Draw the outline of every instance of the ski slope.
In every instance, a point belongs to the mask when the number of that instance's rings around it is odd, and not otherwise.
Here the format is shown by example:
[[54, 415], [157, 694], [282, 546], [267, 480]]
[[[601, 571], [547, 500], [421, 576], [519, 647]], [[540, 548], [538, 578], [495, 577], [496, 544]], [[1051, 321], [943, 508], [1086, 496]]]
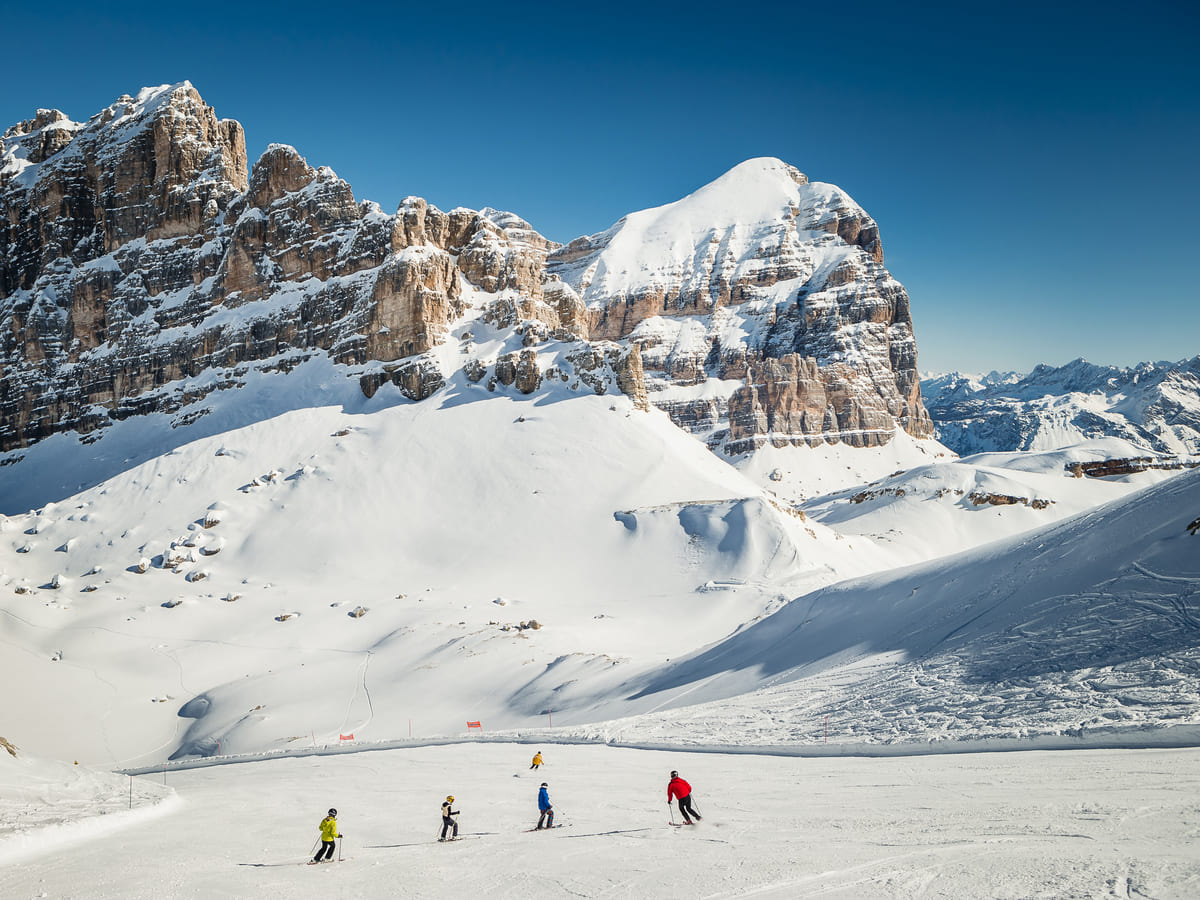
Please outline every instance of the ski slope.
[[[0, 677], [28, 684], [7, 709], [8, 737], [38, 755], [126, 765], [181, 755], [257, 751], [351, 733], [374, 740], [459, 733], [467, 720], [483, 720], [489, 729], [541, 723], [565, 684], [584, 682], [598, 689], [725, 636], [810, 587], [874, 569], [869, 551], [799, 517], [657, 413], [636, 411], [625, 396], [576, 395], [564, 387], [521, 399], [461, 379], [421, 405], [408, 402], [390, 385], [368, 400], [334, 367], [315, 359], [283, 376], [249, 376], [240, 392], [218, 395], [195, 440], [185, 441], [156, 416], [118, 423], [90, 448], [94, 471], [119, 470], [83, 491], [0, 521]], [[17, 491], [61, 490], [63, 441], [52, 439], [0, 474]], [[66, 704], [69, 714], [47, 722], [43, 710]], [[120, 470], [136, 446], [150, 458]], [[286, 376], [286, 405], [277, 397]]]
[[[857, 504], [838, 493], [797, 507], [724, 461], [655, 412], [637, 412], [627, 398], [554, 389], [530, 399], [472, 384], [459, 374], [436, 397], [414, 405], [389, 385], [369, 400], [329, 363], [310, 359], [284, 376], [250, 372], [239, 391], [212, 394], [194, 425], [175, 429], [164, 415], [114, 424], [77, 469], [78, 441], [59, 436], [30, 449], [20, 465], [0, 467], [0, 485], [20, 498], [59, 497], [0, 520], [0, 677], [24, 687], [6, 702], [5, 736], [39, 756], [126, 767], [180, 757], [271, 751], [354, 736], [368, 742], [464, 733], [466, 721], [483, 721], [487, 730], [571, 726], [577, 733], [673, 743], [702, 716], [727, 742], [773, 744], [810, 738], [829, 715], [844, 743], [1025, 738], [1096, 728], [1151, 729], [1198, 722], [1195, 538], [1184, 531], [1197, 512], [1197, 472], [1180, 475], [1130, 498], [1159, 475], [1117, 483], [1067, 477], [1062, 461], [1094, 449], [929, 462], [860, 489], [874, 496]], [[971, 490], [1006, 492], [1050, 505], [974, 505], [965, 498]], [[760, 713], [707, 704], [749, 692]], [[800, 457], [771, 455], [778, 468]], [[91, 485], [70, 494], [70, 477]], [[924, 568], [888, 572], [925, 558]], [[831, 477], [836, 455], [818, 467]]]
[[937, 561], [842, 582], [798, 598], [768, 618], [663, 668], [649, 679], [623, 686], [649, 714], [576, 730], [579, 735], [613, 740], [718, 743], [818, 743], [827, 731], [835, 743], [924, 741], [952, 748], [956, 742], [990, 740], [1016, 742], [1049, 735], [1134, 736], [1182, 725], [1174, 740], [1194, 745], [1200, 714], [1200, 470], [1192, 470], [1153, 487], [1046, 528]]
[[[164, 897], [298, 897], [353, 898], [481, 896], [500, 898], [857, 898], [1194, 897], [1200, 889], [1200, 866], [1192, 846], [1200, 820], [1200, 750], [1045, 752], [879, 759], [808, 759], [503, 743], [469, 744], [231, 765], [168, 773], [168, 786], [178, 800], [166, 812], [100, 816], [96, 840], [69, 843], [35, 830], [14, 851], [14, 837], [0, 838], [0, 892], [4, 897], [145, 900]], [[673, 768], [690, 781], [703, 822], [687, 830], [669, 826], [664, 787]], [[337, 807], [345, 862], [307, 867], [320, 819], [331, 805]], [[464, 841], [437, 844], [440, 801], [453, 792]], [[535, 834], [537, 786], [545, 780], [562, 828]], [[540, 748], [546, 757], [544, 768], [530, 773], [529, 759]], [[161, 789], [160, 776], [142, 776], [134, 784]]]

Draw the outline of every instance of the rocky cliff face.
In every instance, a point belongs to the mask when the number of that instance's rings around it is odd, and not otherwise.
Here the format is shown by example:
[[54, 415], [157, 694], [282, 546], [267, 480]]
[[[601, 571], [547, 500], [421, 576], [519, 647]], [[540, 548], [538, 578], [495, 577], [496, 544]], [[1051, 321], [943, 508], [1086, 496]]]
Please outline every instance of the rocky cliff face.
[[919, 394], [907, 295], [885, 270], [876, 224], [838, 188], [814, 184], [778, 160], [752, 160], [677, 204], [629, 215], [607, 232], [559, 247], [513, 214], [495, 210], [442, 210], [411, 197], [392, 215], [356, 197], [329, 168], [313, 168], [291, 147], [273, 144], [248, 171], [242, 128], [218, 117], [187, 82], [127, 95], [82, 125], [47, 109], [4, 132], [0, 156], [0, 451], [16, 449], [65, 430], [88, 435], [114, 420], [151, 411], [172, 411], [209, 391], [235, 386], [245, 366], [285, 369], [307, 354], [327, 353], [371, 394], [388, 381], [413, 400], [428, 397], [460, 368], [468, 381], [495, 390], [536, 391], [546, 376], [595, 392], [620, 391], [666, 409], [678, 423], [737, 453], [770, 443], [840, 441], [866, 447], [886, 441], [898, 425], [919, 436], [931, 431]]
[[887, 442], [898, 426], [921, 438], [933, 431], [921, 401], [908, 296], [883, 266], [878, 226], [853, 200], [833, 185], [811, 183], [798, 170], [775, 159], [750, 159], [680, 202], [631, 214], [603, 233], [574, 241], [549, 255], [548, 272], [569, 286], [587, 306], [592, 336], [638, 342], [650, 380], [650, 397], [679, 423], [735, 455], [769, 443], [777, 445], [839, 442], [868, 447]]
[[1056, 449], [1089, 439], [1116, 437], [1148, 453], [1200, 457], [1200, 356], [1177, 363], [1143, 363], [1132, 368], [1097, 366], [1080, 359], [1061, 367], [1040, 366], [1027, 375], [1000, 374], [978, 377], [956, 374], [929, 377], [923, 384], [939, 440], [960, 455], [997, 451]]
[[[348, 365], [401, 363], [440, 346], [463, 311], [463, 284], [472, 285], [504, 311], [511, 326], [527, 320], [566, 340], [586, 337], [586, 320], [569, 302], [544, 300], [540, 278], [546, 254], [553, 245], [512, 214], [459, 209], [446, 213], [412, 197], [393, 216], [354, 198], [351, 188], [328, 168], [312, 168], [293, 148], [273, 144], [247, 173], [243, 134], [238, 123], [219, 119], [187, 83], [125, 96], [82, 126], [50, 110], [5, 131], [0, 164], [0, 334], [0, 450], [18, 448], [65, 429], [86, 433], [124, 416], [172, 407], [158, 389], [210, 369], [227, 369], [251, 362], [275, 365], [289, 352], [323, 352]], [[444, 374], [427, 361], [389, 368], [384, 374], [414, 399], [426, 396], [441, 383]]]

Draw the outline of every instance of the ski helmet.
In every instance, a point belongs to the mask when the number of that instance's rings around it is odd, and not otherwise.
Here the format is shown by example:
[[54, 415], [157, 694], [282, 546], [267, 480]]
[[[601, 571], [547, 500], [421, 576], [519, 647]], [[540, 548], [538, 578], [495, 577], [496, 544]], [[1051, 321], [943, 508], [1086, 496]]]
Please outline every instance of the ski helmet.
[[541, 785], [542, 788], [547, 788], [548, 786], [548, 784], [544, 782]]
[[674, 770], [672, 770], [670, 774], [670, 777], [674, 778], [678, 777], [678, 772]]
[[330, 808], [328, 812], [328, 815], [332, 816], [336, 816], [338, 811], [334, 808]]
[[447, 802], [453, 802], [455, 798], [451, 795], [450, 795], [446, 797]]

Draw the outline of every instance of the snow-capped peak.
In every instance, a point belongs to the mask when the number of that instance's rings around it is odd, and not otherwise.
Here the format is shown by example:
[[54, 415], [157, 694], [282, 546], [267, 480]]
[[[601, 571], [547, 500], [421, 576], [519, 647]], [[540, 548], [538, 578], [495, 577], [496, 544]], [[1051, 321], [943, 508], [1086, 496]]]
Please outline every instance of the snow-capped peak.
[[574, 240], [551, 257], [551, 269], [589, 301], [628, 295], [683, 279], [692, 281], [717, 269], [732, 271], [745, 261], [763, 257], [765, 250], [790, 252], [790, 245], [819, 233], [838, 234], [841, 222], [851, 218], [875, 226], [868, 216], [845, 192], [831, 184], [811, 182], [799, 170], [775, 157], [750, 158], [678, 201], [628, 214], [604, 232]]

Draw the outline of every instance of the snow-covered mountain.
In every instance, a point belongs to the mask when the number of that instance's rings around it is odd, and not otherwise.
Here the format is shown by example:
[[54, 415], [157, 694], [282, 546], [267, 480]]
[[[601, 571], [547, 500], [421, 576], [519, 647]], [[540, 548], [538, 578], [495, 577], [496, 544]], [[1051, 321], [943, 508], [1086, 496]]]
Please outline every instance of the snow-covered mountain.
[[[51, 109], [6, 130], [0, 150], [0, 450], [18, 450], [65, 430], [95, 437], [112, 422], [152, 411], [175, 411], [189, 398], [180, 385], [207, 392], [237, 388], [244, 372], [290, 365], [296, 354], [328, 357], [369, 396], [388, 380], [415, 401], [428, 398], [461, 366], [473, 380], [534, 393], [545, 380], [563, 379], [582, 390], [620, 390], [647, 404], [642, 349], [652, 372], [652, 398], [683, 424], [737, 455], [768, 443], [883, 445], [900, 429], [922, 439], [932, 432], [918, 392], [915, 344], [905, 291], [884, 268], [876, 224], [844, 192], [809, 180], [777, 159], [750, 160], [678, 203], [629, 215], [606, 233], [558, 247], [513, 213], [488, 209], [442, 212], [413, 196], [391, 216], [354, 193], [330, 168], [313, 168], [291, 147], [273, 144], [247, 172], [242, 126], [219, 118], [187, 82], [126, 95], [82, 125]], [[521, 336], [516, 348], [479, 347], [463, 324], [479, 318]], [[569, 370], [548, 364], [563, 343], [575, 348]]]
[[[247, 173], [239, 125], [220, 120], [187, 83], [128, 96], [82, 125], [48, 111], [5, 132], [0, 173], [0, 442], [0, 677], [21, 687], [5, 703], [5, 736], [36, 755], [124, 765], [359, 741], [461, 733], [468, 720], [498, 729], [566, 728], [579, 739], [621, 733], [649, 737], [697, 703], [740, 744], [795, 741], [803, 729], [779, 705], [840, 714], [860, 700], [889, 714], [861, 716], [855, 742], [1064, 734], [1102, 717], [1147, 730], [1195, 720], [1192, 544], [1196, 474], [1154, 469], [1078, 479], [1073, 469], [1131, 455], [1132, 437], [954, 459], [934, 440], [921, 402], [907, 295], [883, 266], [877, 226], [846, 194], [773, 159], [751, 159], [679, 202], [630, 214], [605, 232], [559, 247], [511, 212], [437, 209], [414, 197], [389, 216], [287, 146], [273, 144]], [[1142, 677], [1146, 710], [1121, 719], [1111, 692], [1093, 707], [1078, 702], [1091, 665], [1123, 688]], [[1054, 702], [1000, 705], [996, 728], [970, 716], [969, 697], [1006, 698], [1009, 690]], [[1062, 665], [1039, 669], [1030, 660], [1051, 651]], [[1066, 651], [1082, 633], [1088, 661]], [[1119, 659], [1113, 640], [1137, 651]]]
[[1039, 366], [1027, 375], [993, 373], [982, 378], [958, 373], [923, 378], [922, 393], [935, 424], [938, 440], [959, 454], [1020, 450], [1053, 450], [1093, 438], [1116, 437], [1128, 442], [1142, 454], [1157, 455], [1200, 456], [1200, 356], [1176, 363], [1145, 363], [1126, 369], [1093, 365], [1080, 359], [1061, 367]]
[[641, 348], [651, 400], [668, 411], [676, 421], [734, 455], [761, 447], [843, 442], [856, 446], [886, 445], [899, 425], [917, 438], [929, 435], [929, 422], [921, 405], [915, 368], [916, 350], [906, 292], [885, 269], [877, 224], [845, 192], [832, 185], [814, 182], [777, 158], [750, 159], [681, 201], [629, 214], [605, 232], [573, 241], [549, 254], [548, 271], [568, 284], [593, 313], [592, 335], [631, 340]]

